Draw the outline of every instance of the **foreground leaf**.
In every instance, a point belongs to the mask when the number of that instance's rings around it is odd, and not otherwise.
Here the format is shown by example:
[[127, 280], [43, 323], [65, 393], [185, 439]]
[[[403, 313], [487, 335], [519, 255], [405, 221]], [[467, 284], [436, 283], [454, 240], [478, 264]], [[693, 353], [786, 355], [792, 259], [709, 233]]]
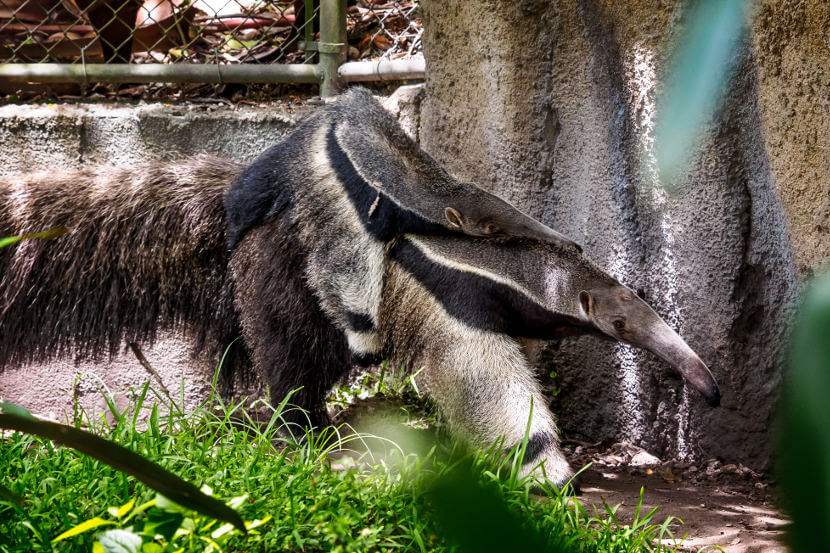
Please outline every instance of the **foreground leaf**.
[[703, 126], [713, 113], [718, 100], [721, 95], [744, 28], [745, 6], [752, 3], [744, 0], [697, 0], [691, 3], [686, 19], [685, 31], [672, 57], [671, 71], [667, 80], [665, 91], [658, 103], [655, 137], [655, 155], [661, 182], [670, 190], [688, 163], [691, 155], [695, 150], [699, 135]]
[[23, 506], [23, 498], [18, 495], [8, 488], [0, 484], [0, 501], [5, 501], [12, 504], [19, 506]]
[[115, 524], [115, 522], [106, 520], [99, 517], [92, 518], [94, 519], [87, 520], [64, 532], [52, 540], [53, 543], [61, 541], [67, 538], [75, 536], [101, 526]]
[[432, 491], [432, 501], [439, 523], [448, 539], [458, 545], [459, 551], [466, 553], [478, 553], [486, 551], [520, 551], [524, 553], [564, 553], [564, 549], [549, 543], [534, 529], [523, 523], [521, 519], [509, 510], [503, 499], [492, 489], [479, 485], [473, 477], [469, 465], [462, 464], [437, 481]]
[[114, 529], [102, 533], [98, 538], [98, 542], [106, 553], [136, 553], [142, 548], [142, 538], [135, 534], [126, 530]]
[[793, 519], [790, 536], [793, 553], [806, 553], [827, 549], [827, 530], [830, 526], [830, 400], [830, 285], [830, 275], [812, 284], [802, 298], [801, 310], [792, 338], [789, 365], [789, 378], [784, 391], [779, 422], [779, 451], [778, 474], [786, 495], [786, 506]]
[[49, 239], [58, 237], [68, 232], [67, 228], [61, 226], [50, 230], [34, 233], [4, 238], [0, 238], [0, 248], [8, 246], [19, 242], [23, 240], [34, 239]]

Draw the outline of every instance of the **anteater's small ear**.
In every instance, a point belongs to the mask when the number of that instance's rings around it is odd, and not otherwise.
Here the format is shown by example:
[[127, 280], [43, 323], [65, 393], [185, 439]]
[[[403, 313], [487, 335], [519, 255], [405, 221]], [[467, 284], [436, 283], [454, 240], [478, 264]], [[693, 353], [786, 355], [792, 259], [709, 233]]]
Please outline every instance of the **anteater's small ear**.
[[451, 226], [458, 229], [462, 229], [464, 220], [463, 216], [460, 212], [455, 209], [450, 207], [446, 207], [444, 213], [447, 220]]
[[582, 309], [584, 313], [587, 317], [592, 317], [593, 300], [589, 292], [583, 290], [579, 294], [579, 298]]

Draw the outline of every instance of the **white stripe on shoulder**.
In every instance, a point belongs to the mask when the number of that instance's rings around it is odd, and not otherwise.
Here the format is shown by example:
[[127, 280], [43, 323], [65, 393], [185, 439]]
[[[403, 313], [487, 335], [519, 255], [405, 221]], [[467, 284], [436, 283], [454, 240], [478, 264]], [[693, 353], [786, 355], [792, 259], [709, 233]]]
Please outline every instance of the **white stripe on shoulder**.
[[[354, 158], [347, 147], [343, 143], [340, 137], [340, 133], [357, 132], [367, 132], [364, 130], [356, 130], [350, 129], [348, 121], [339, 121], [334, 123], [335, 129], [335, 139], [338, 145], [357, 173], [372, 189], [383, 193], [386, 198], [403, 210], [411, 211], [423, 218], [429, 220], [429, 218], [414, 207], [403, 205], [398, 198], [394, 195], [394, 191], [383, 187], [383, 184], [374, 180], [369, 176], [364, 173], [359, 163], [356, 163]], [[376, 144], [378, 151], [372, 154], [378, 158], [385, 155], [391, 158], [397, 157], [404, 165], [409, 166], [409, 161], [401, 157], [400, 153], [393, 151], [385, 141]]]
[[546, 305], [538, 296], [518, 283], [502, 275], [488, 271], [479, 267], [447, 258], [429, 247], [420, 239], [415, 235], [408, 234], [403, 237], [417, 247], [430, 260], [438, 264], [453, 270], [475, 274], [505, 285], [523, 294], [541, 306]]

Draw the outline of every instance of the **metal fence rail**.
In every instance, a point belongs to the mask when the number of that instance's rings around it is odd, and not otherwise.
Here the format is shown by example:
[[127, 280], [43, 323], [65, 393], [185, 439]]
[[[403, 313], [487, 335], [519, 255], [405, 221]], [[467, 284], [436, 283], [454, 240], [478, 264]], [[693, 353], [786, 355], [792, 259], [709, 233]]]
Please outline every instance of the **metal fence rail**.
[[271, 83], [275, 82], [320, 83], [322, 96], [332, 95], [347, 81], [423, 78], [424, 65], [420, 50], [421, 27], [417, 12], [417, 0], [362, 0], [350, 6], [343, 0], [0, 0], [0, 78], [13, 82], [117, 82]]

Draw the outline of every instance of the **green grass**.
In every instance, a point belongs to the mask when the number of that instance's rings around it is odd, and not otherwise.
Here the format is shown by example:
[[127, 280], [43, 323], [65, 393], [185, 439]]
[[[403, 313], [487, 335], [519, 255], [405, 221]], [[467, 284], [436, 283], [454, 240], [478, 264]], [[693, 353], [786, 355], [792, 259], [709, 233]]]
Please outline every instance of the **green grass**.
[[[172, 530], [179, 529], [177, 537], [145, 545], [145, 553], [168, 551], [460, 551], [442, 536], [451, 535], [463, 543], [464, 522], [446, 507], [439, 492], [462, 468], [475, 489], [495, 499], [493, 505], [515, 517], [515, 530], [576, 552], [663, 551], [654, 539], [671, 536], [670, 519], [657, 524], [654, 512], [638, 515], [634, 521], [617, 521], [611, 507], [605, 513], [588, 513], [579, 503], [555, 494], [543, 499], [535, 498], [515, 475], [517, 455], [498, 455], [492, 451], [461, 455], [458, 444], [446, 439], [421, 447], [421, 455], [405, 455], [393, 442], [367, 437], [342, 437], [346, 428], [327, 429], [294, 442], [278, 433], [281, 406], [271, 409], [273, 415], [267, 423], [254, 423], [240, 404], [225, 404], [215, 396], [201, 409], [187, 415], [167, 399], [149, 399], [144, 388], [132, 408], [120, 413], [111, 405], [116, 422], [90, 421], [78, 410], [74, 424], [84, 423], [100, 434], [143, 455], [198, 486], [209, 486], [214, 496], [230, 502], [246, 521], [260, 524], [246, 536], [223, 527], [220, 522], [190, 512], [172, 513], [153, 504], [155, 493], [116, 470], [76, 452], [21, 433], [6, 433], [0, 440], [0, 551], [91, 551], [102, 529], [124, 528], [139, 531], [175, 518]], [[332, 470], [331, 451], [358, 446], [367, 441], [382, 445], [383, 455], [364, 454], [356, 470]], [[487, 519], [486, 501], [467, 496], [463, 488], [452, 496], [475, 521]], [[104, 526], [53, 542], [58, 535], [98, 516]], [[139, 411], [150, 414], [145, 423], [138, 422]]]

